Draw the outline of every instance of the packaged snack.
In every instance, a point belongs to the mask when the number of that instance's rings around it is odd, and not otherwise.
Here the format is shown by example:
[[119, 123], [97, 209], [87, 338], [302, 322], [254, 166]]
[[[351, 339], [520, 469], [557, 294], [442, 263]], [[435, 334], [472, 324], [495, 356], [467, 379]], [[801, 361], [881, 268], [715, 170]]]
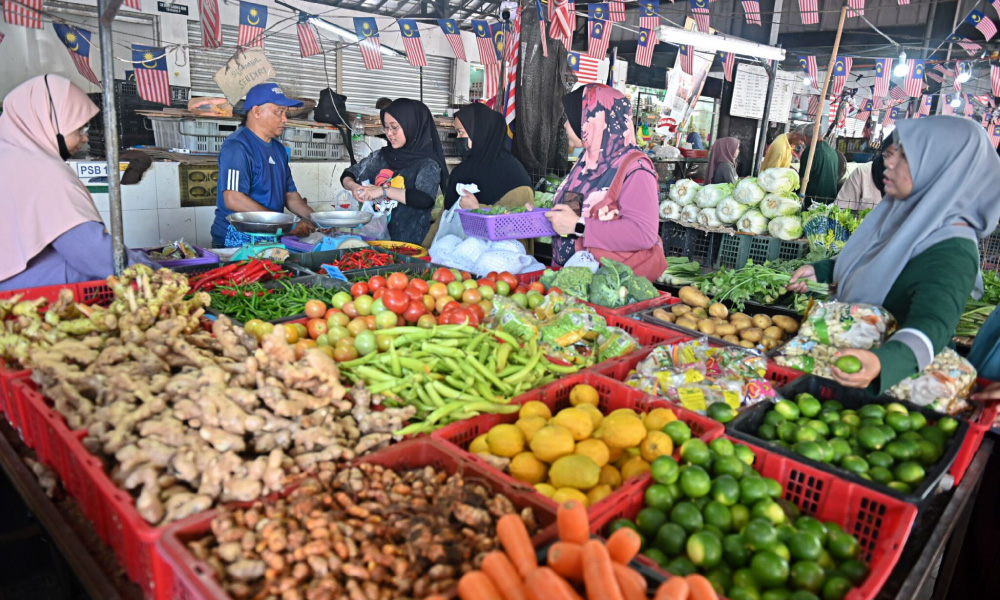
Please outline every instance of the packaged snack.
[[891, 388], [888, 393], [896, 398], [909, 401], [921, 406], [927, 406], [939, 411], [954, 414], [971, 407], [965, 400], [971, 392], [975, 384], [977, 372], [970, 362], [959, 355], [952, 348], [944, 348], [922, 372], [900, 382]]

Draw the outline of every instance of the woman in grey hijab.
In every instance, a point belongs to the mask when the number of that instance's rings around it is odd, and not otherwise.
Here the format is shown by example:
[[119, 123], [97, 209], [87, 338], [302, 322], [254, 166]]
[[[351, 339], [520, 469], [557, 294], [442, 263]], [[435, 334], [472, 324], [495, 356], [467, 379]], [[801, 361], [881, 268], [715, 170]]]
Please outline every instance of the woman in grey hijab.
[[881, 394], [903, 379], [923, 370], [952, 338], [969, 294], [979, 297], [983, 292], [977, 241], [991, 234], [1000, 219], [1000, 159], [982, 127], [968, 119], [951, 116], [936, 116], [923, 119], [899, 121], [896, 153], [885, 159], [885, 197], [867, 217], [836, 258], [800, 268], [792, 276], [789, 290], [804, 291], [804, 280], [809, 279], [833, 284], [835, 300], [850, 303], [864, 303], [883, 306], [897, 318], [898, 330], [884, 345], [874, 350], [843, 350], [838, 354], [859, 357], [863, 367], [858, 373], [848, 374], [833, 368], [834, 378], [842, 384]]

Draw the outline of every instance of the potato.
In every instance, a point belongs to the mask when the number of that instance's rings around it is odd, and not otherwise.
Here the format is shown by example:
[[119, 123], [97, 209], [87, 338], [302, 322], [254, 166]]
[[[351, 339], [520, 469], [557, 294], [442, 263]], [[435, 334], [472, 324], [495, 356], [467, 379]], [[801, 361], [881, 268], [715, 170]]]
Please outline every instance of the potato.
[[742, 340], [747, 341], [754, 343], [760, 342], [763, 337], [763, 330], [759, 328], [755, 327], [751, 327], [740, 332], [740, 336]]
[[692, 307], [685, 304], [676, 304], [671, 306], [671, 312], [678, 317], [691, 311]]
[[750, 320], [749, 316], [742, 312], [737, 312], [735, 313], [730, 313], [729, 318], [731, 322], [734, 319], [743, 319]]
[[724, 319], [727, 318], [729, 313], [727, 307], [719, 302], [711, 304], [708, 308], [708, 312], [710, 316], [722, 318]]
[[699, 319], [704, 319], [708, 318], [707, 311], [703, 308], [697, 307], [692, 310], [692, 314], [696, 316]]
[[797, 332], [799, 328], [799, 323], [794, 319], [790, 317], [782, 315], [775, 315], [772, 319], [773, 324], [781, 328], [785, 332], [789, 334], [793, 334]]
[[726, 335], [721, 338], [725, 341], [728, 342], [735, 344], [739, 344], [741, 340], [735, 335]]
[[652, 317], [659, 320], [667, 321], [670, 314], [665, 310], [661, 308], [656, 308], [652, 313]]
[[697, 326], [699, 331], [708, 335], [714, 335], [716, 330], [716, 324], [708, 319], [703, 319], [698, 322]]
[[698, 331], [698, 321], [686, 316], [682, 316], [675, 321], [675, 324], [681, 327], [688, 329], [694, 330]]
[[738, 332], [735, 326], [729, 323], [722, 324], [716, 325], [715, 330], [717, 336], [725, 336], [734, 335]]
[[690, 286], [685, 286], [679, 289], [678, 294], [682, 302], [693, 307], [707, 308], [709, 306], [710, 302], [707, 296], [695, 288]]
[[764, 338], [761, 343], [765, 351], [770, 351], [778, 347], [782, 343], [778, 340], [769, 338]]
[[740, 346], [744, 348], [751, 349], [755, 348], [755, 344], [746, 340], [741, 340], [739, 343]]
[[784, 334], [783, 330], [779, 327], [773, 325], [766, 328], [763, 335], [765, 339], [771, 339], [780, 341], [784, 338]]
[[739, 319], [741, 318], [731, 318], [730, 323], [735, 327], [737, 331], [742, 331], [749, 328], [753, 327], [753, 324], [749, 317]]
[[763, 330], [771, 326], [772, 324], [770, 317], [767, 315], [762, 314], [754, 315], [752, 319], [754, 326]]
[[722, 318], [716, 317], [710, 317], [710, 320], [717, 325], [726, 324], [728, 324], [728, 320]]

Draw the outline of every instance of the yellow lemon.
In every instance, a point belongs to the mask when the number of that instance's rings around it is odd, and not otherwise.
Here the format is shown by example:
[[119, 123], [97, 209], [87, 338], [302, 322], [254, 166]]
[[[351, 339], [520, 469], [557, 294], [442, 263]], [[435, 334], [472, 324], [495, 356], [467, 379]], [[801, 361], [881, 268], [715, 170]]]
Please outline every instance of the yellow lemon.
[[525, 437], [521, 430], [514, 424], [500, 424], [492, 428], [487, 435], [487, 442], [490, 453], [502, 457], [510, 458], [522, 452], [525, 446]]
[[613, 490], [608, 484], [599, 484], [586, 493], [590, 505], [594, 505], [596, 504], [611, 494]]
[[650, 465], [640, 456], [636, 456], [629, 460], [622, 466], [621, 473], [623, 480], [627, 480], [632, 477], [649, 471]]
[[551, 412], [547, 405], [541, 402], [532, 400], [526, 403], [522, 406], [519, 412], [519, 418], [534, 417], [540, 417], [546, 419], [550, 419], [552, 416]]
[[604, 418], [600, 427], [594, 433], [594, 437], [602, 440], [611, 448], [630, 448], [638, 446], [646, 436], [647, 432], [643, 423], [634, 413], [617, 411]]
[[643, 417], [643, 423], [648, 431], [662, 431], [664, 426], [673, 421], [678, 419], [671, 409], [661, 407], [652, 410]]
[[600, 399], [598, 392], [595, 388], [587, 384], [578, 384], [573, 387], [570, 393], [569, 398], [571, 406], [577, 406], [583, 404], [588, 404], [596, 407], [599, 403]]
[[599, 485], [607, 485], [614, 489], [621, 487], [622, 479], [620, 472], [613, 466], [609, 464], [602, 467], [600, 471], [599, 481]]
[[545, 481], [547, 472], [547, 466], [539, 460], [530, 452], [523, 452], [513, 457], [508, 468], [510, 475], [520, 481], [531, 484], [537, 484]]
[[589, 490], [598, 484], [600, 469], [594, 461], [588, 456], [574, 454], [560, 458], [553, 463], [549, 471], [550, 482], [557, 488], [569, 487], [584, 490]]
[[604, 416], [600, 409], [593, 405], [589, 404], [581, 404], [574, 408], [586, 412], [590, 417], [595, 430], [600, 426], [604, 418]]
[[541, 460], [548, 463], [552, 463], [559, 458], [574, 453], [575, 443], [572, 434], [567, 428], [556, 425], [547, 425], [536, 432], [530, 444], [531, 451]]
[[661, 431], [649, 431], [640, 448], [642, 458], [647, 462], [651, 463], [660, 456], [670, 456], [673, 452], [673, 442], [669, 435]]
[[544, 496], [551, 499], [556, 492], [556, 488], [551, 485], [547, 483], [539, 483], [534, 485], [534, 489]]
[[521, 417], [515, 424], [522, 432], [527, 443], [530, 444], [538, 430], [547, 425], [547, 422], [545, 418], [537, 416]]
[[586, 494], [574, 488], [558, 488], [551, 497], [551, 499], [560, 505], [570, 500], [575, 500], [581, 503], [586, 507], [589, 507], [589, 500]]
[[562, 426], [569, 430], [572, 434], [575, 441], [579, 441], [589, 438], [593, 430], [593, 423], [591, 417], [584, 411], [574, 408], [566, 408], [561, 411], [552, 419], [551, 424]]
[[573, 453], [588, 456], [600, 467], [607, 465], [609, 461], [609, 451], [607, 447], [602, 441], [595, 439], [586, 439], [577, 443]]
[[641, 451], [639, 447], [633, 447], [622, 450], [619, 459], [612, 464], [620, 470], [627, 462], [636, 457], [641, 457]]
[[617, 463], [623, 457], [624, 450], [620, 448], [609, 448], [609, 463], [612, 464]]
[[634, 410], [625, 408], [620, 408], [622, 409], [617, 409], [609, 414], [621, 414], [630, 415], [639, 418], [638, 414]]
[[487, 443], [487, 434], [481, 434], [472, 441], [468, 449], [469, 453], [489, 453], [489, 447]]

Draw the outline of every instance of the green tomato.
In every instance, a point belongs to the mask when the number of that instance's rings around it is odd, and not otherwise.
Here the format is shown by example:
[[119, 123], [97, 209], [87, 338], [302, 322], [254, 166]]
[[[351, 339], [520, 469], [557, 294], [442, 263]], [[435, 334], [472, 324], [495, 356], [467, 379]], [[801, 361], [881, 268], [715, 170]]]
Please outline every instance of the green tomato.
[[484, 300], [491, 300], [496, 294], [493, 288], [487, 285], [482, 285], [477, 288]]
[[368, 295], [362, 295], [354, 300], [355, 308], [359, 316], [367, 316], [372, 314], [372, 308], [374, 300]]
[[527, 308], [528, 304], [528, 299], [526, 295], [522, 293], [518, 293], [511, 296], [511, 299], [514, 303], [523, 308]]
[[347, 328], [342, 326], [335, 326], [328, 329], [327, 336], [328, 343], [331, 345], [335, 345], [340, 339], [352, 336], [351, 335]]
[[331, 303], [335, 308], [340, 309], [348, 302], [351, 301], [352, 297], [351, 294], [345, 291], [339, 291], [332, 296]]
[[469, 279], [462, 282], [464, 289], [477, 289], [479, 286], [475, 279]]
[[462, 294], [466, 288], [464, 286], [462, 282], [458, 281], [453, 281], [447, 285], [448, 295], [453, 298], [457, 299], [461, 298]]
[[386, 312], [387, 310], [381, 298], [373, 301], [370, 311], [371, 310], [370, 314], [377, 316], [383, 312]]
[[375, 316], [376, 329], [388, 329], [396, 326], [398, 321], [397, 315], [391, 311], [385, 310]]
[[377, 349], [377, 342], [374, 332], [367, 330], [361, 332], [355, 337], [354, 346], [360, 356], [364, 356], [376, 351]]
[[511, 291], [510, 285], [505, 281], [496, 281], [497, 288], [496, 293], [502, 296], [509, 296]]

